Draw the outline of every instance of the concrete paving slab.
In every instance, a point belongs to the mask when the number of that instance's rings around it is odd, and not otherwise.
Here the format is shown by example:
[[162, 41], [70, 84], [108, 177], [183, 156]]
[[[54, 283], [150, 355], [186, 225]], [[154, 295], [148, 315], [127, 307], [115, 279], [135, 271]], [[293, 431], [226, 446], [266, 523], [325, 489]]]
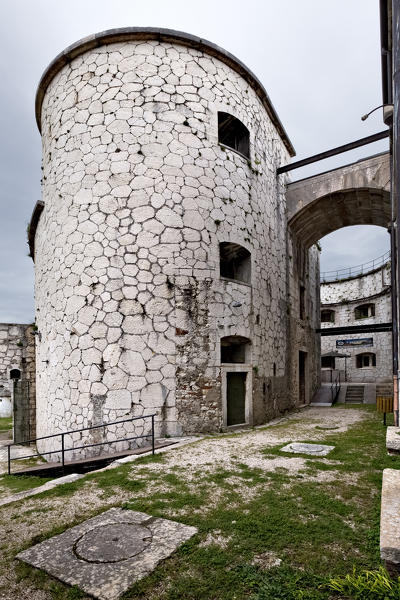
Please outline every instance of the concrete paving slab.
[[334, 446], [323, 445], [319, 444], [311, 443], [300, 443], [294, 442], [289, 444], [282, 448], [281, 447], [281, 451], [290, 453], [301, 454], [308, 454], [314, 456], [325, 456], [335, 448]]
[[386, 448], [389, 453], [396, 453], [396, 454], [400, 453], [400, 427], [388, 426], [386, 436]]
[[113, 508], [31, 548], [20, 553], [16, 558], [46, 572], [67, 584], [76, 586], [99, 600], [116, 600], [137, 581], [151, 573], [159, 562], [167, 558], [184, 542], [197, 533], [197, 529], [174, 521], [154, 517], [135, 511]]

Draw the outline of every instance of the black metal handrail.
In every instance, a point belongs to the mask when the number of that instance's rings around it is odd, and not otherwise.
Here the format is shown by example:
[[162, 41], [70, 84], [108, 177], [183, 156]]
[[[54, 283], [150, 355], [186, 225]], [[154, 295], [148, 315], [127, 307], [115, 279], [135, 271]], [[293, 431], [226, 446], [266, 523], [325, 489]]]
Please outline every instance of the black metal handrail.
[[333, 382], [332, 380], [331, 387], [331, 396], [332, 404], [335, 402], [340, 392], [341, 387], [340, 376], [340, 371], [334, 380]]
[[[7, 445], [8, 465], [8, 475], [11, 475], [11, 461], [20, 460], [28, 458], [39, 457], [46, 455], [61, 453], [61, 462], [63, 473], [65, 466], [65, 453], [75, 450], [126, 441], [151, 437], [152, 454], [154, 455], [155, 451], [154, 418], [156, 414], [150, 414], [112, 422], [82, 428], [44, 436], [33, 439], [18, 442], [14, 442]], [[90, 430], [133, 421], [151, 418], [151, 432], [148, 434], [137, 436], [121, 438], [108, 441], [104, 441], [92, 444], [87, 444], [70, 448], [65, 448], [65, 436]], [[35, 443], [40, 440], [48, 439], [61, 436], [61, 448], [57, 450], [49, 451], [23, 456], [11, 457], [11, 447], [26, 444]]]
[[391, 251], [389, 250], [381, 256], [361, 264], [355, 266], [337, 269], [335, 270], [322, 272], [320, 275], [320, 283], [327, 283], [339, 281], [367, 274], [383, 266], [389, 262], [391, 257]]

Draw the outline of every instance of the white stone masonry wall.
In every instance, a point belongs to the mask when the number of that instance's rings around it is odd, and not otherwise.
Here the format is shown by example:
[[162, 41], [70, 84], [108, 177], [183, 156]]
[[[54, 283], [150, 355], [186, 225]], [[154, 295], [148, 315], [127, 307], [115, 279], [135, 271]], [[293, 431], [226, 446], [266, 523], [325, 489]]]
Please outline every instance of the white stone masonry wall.
[[[390, 265], [386, 265], [380, 269], [372, 273], [357, 278], [326, 284], [321, 284], [321, 309], [332, 309], [335, 313], [335, 323], [321, 323], [321, 328], [380, 323], [386, 323], [391, 322]], [[341, 336], [321, 336], [321, 354], [335, 350], [351, 355], [347, 360], [347, 380], [351, 382], [373, 383], [388, 382], [392, 381], [392, 345], [391, 332], [377, 332], [379, 333], [345, 334]], [[346, 347], [336, 348], [336, 339], [359, 339], [362, 338], [373, 338], [373, 346]], [[356, 368], [356, 355], [369, 351], [376, 355], [376, 367]], [[355, 319], [355, 307], [372, 302], [375, 306], [375, 316], [361, 319]], [[336, 367], [342, 370], [346, 367], [344, 359], [336, 359]]]
[[[37, 229], [35, 246], [37, 322], [38, 328], [38, 434], [45, 434], [135, 415], [156, 413], [158, 435], [217, 430], [223, 426], [221, 389], [220, 337], [239, 334], [251, 340], [251, 365], [260, 384], [272, 375], [274, 362], [278, 377], [287, 381], [287, 306], [285, 183], [277, 184], [276, 167], [288, 161], [288, 153], [258, 96], [245, 80], [229, 66], [199, 50], [159, 41], [131, 42], [103, 45], [75, 58], [57, 73], [47, 88], [42, 111], [44, 209]], [[219, 278], [219, 242], [236, 242], [251, 251], [251, 285]], [[217, 115], [220, 110], [233, 114], [250, 129], [251, 160], [218, 145]], [[265, 420], [271, 401], [264, 391], [260, 413]]]

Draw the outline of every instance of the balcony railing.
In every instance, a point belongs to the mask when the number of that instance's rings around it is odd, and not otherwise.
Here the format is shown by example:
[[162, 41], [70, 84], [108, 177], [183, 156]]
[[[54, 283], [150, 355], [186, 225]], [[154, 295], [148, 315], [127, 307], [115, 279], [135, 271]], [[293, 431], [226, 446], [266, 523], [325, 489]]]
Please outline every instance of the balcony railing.
[[379, 257], [359, 265], [335, 270], [322, 272], [320, 275], [320, 282], [325, 283], [343, 280], [367, 274], [387, 264], [390, 260], [390, 250], [386, 252], [386, 253]]

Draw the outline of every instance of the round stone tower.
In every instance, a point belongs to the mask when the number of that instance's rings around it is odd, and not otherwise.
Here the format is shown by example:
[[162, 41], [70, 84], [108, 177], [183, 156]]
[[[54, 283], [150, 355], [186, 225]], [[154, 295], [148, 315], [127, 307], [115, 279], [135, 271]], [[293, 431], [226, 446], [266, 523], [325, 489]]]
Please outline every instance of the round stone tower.
[[[240, 61], [212, 43], [183, 33], [159, 29], [128, 28], [108, 31], [83, 39], [60, 54], [44, 73], [37, 92], [36, 112], [43, 143], [43, 201], [32, 222], [36, 276], [37, 376], [37, 424], [39, 436], [155, 412], [158, 436], [213, 431], [238, 424], [263, 422], [289, 403], [287, 388], [287, 317], [286, 210], [283, 179], [276, 176], [276, 168], [287, 162], [294, 151], [262, 85]], [[133, 429], [129, 422], [123, 430], [115, 427], [109, 440]], [[86, 443], [102, 438], [96, 429], [84, 436]]]

